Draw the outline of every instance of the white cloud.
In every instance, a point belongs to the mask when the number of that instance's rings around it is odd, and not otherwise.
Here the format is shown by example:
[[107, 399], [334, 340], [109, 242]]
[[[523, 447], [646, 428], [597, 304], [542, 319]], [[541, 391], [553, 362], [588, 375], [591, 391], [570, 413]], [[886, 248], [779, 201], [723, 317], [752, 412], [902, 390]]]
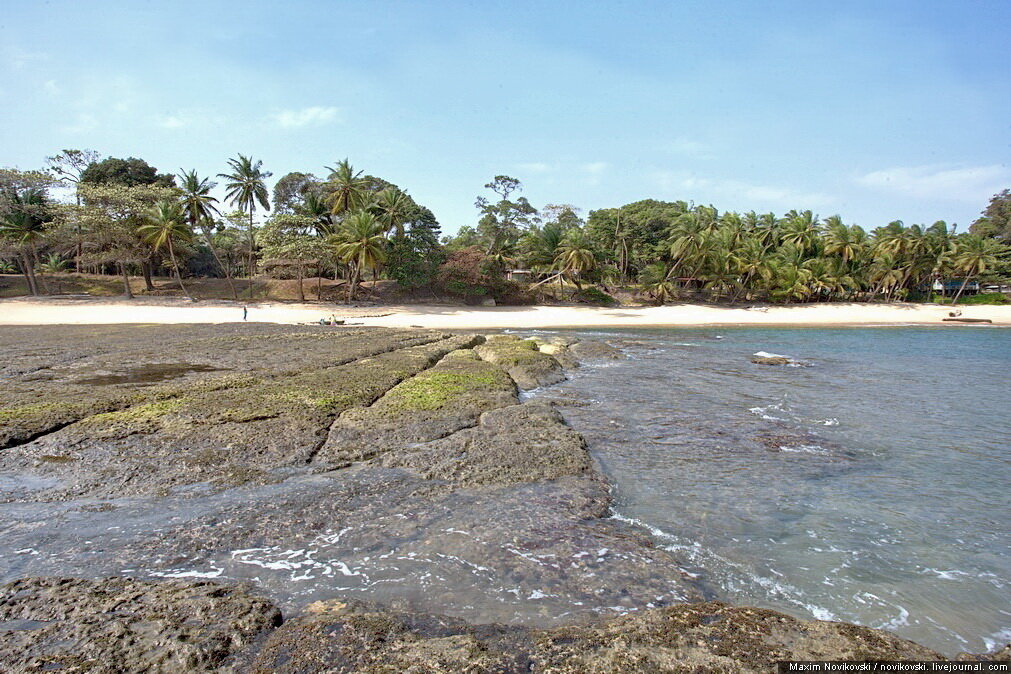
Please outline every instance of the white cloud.
[[57, 96], [61, 93], [61, 89], [57, 84], [55, 80], [48, 80], [43, 83], [43, 88], [46, 93], [52, 96]]
[[521, 172], [542, 174], [551, 171], [553, 167], [547, 163], [541, 162], [527, 162], [516, 164], [516, 169]]
[[176, 129], [183, 128], [190, 125], [192, 120], [189, 118], [182, 115], [169, 115], [160, 117], [156, 121], [158, 126], [168, 129]]
[[598, 176], [608, 168], [609, 164], [607, 162], [600, 161], [596, 162], [585, 163], [581, 166], [582, 170], [594, 176]]
[[740, 180], [702, 177], [688, 172], [663, 171], [655, 174], [654, 179], [661, 189], [675, 197], [688, 200], [720, 202], [714, 204], [722, 208], [757, 209], [774, 206], [785, 208], [819, 208], [831, 204], [834, 200], [828, 195], [816, 192], [805, 192], [785, 187], [752, 183]]
[[871, 172], [856, 178], [856, 182], [862, 186], [912, 197], [928, 199], [941, 199], [974, 203], [982, 202], [1011, 183], [1011, 173], [1006, 166], [994, 165], [954, 168], [941, 165], [933, 165], [913, 167], [899, 167]]
[[712, 148], [707, 144], [684, 136], [680, 136], [664, 143], [660, 143], [660, 147], [674, 154], [700, 158], [711, 157]]
[[313, 125], [319, 125], [329, 123], [337, 120], [339, 111], [336, 107], [313, 106], [295, 110], [283, 110], [271, 115], [271, 119], [282, 128], [298, 128]]

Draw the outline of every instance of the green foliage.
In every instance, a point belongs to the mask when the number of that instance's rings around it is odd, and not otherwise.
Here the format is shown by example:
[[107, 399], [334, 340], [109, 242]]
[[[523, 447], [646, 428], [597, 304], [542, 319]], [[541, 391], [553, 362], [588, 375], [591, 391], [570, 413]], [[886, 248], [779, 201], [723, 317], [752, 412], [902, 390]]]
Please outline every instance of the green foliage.
[[83, 183], [126, 186], [153, 185], [164, 187], [174, 186], [174, 177], [170, 174], [159, 174], [155, 168], [142, 159], [132, 157], [124, 159], [110, 157], [91, 164], [80, 173], [79, 183]]
[[474, 246], [449, 253], [445, 262], [439, 267], [438, 281], [443, 290], [451, 294], [471, 299], [487, 296], [495, 297], [507, 288], [500, 263], [488, 255], [478, 247]]
[[980, 236], [1000, 239], [1006, 243], [1011, 243], [1011, 189], [1006, 189], [992, 197], [990, 202], [979, 218], [970, 227], [971, 232]]
[[594, 286], [590, 286], [580, 290], [575, 294], [575, 298], [579, 301], [594, 305], [603, 306], [614, 306], [619, 303], [615, 298]]

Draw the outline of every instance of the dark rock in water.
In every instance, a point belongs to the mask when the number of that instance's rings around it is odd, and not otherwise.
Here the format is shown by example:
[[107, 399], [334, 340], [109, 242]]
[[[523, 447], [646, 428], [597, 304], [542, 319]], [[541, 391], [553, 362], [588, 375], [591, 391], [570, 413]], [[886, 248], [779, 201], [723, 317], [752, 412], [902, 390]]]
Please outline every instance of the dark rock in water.
[[546, 630], [497, 625], [471, 625], [445, 616], [389, 611], [361, 603], [321, 602], [275, 631], [266, 642], [250, 670], [256, 674], [316, 671], [345, 672], [549, 672], [553, 674], [691, 672], [704, 673], [771, 672], [780, 660], [941, 660], [940, 654], [884, 632], [847, 624], [799, 620], [773, 611], [732, 607], [716, 602], [682, 605], [628, 614], [612, 620]]
[[616, 360], [624, 358], [624, 353], [620, 350], [604, 342], [591, 340], [589, 341], [580, 341], [570, 347], [570, 350], [575, 357], [580, 360]]
[[755, 364], [766, 365], [788, 365], [792, 362], [790, 358], [782, 356], [752, 356], [751, 362]]
[[539, 351], [537, 341], [530, 339], [524, 339], [511, 335], [496, 335], [488, 338], [486, 343], [473, 349], [482, 359], [499, 366], [507, 372], [521, 389], [528, 390], [554, 384], [564, 380], [565, 376], [561, 365], [553, 356]]
[[281, 623], [281, 612], [266, 600], [254, 596], [242, 585], [225, 586], [205, 581], [142, 582], [127, 578], [88, 580], [68, 578], [33, 578], [16, 581], [0, 587], [0, 660], [5, 671], [179, 672], [215, 671], [237, 652], [251, 645], [257, 637]]

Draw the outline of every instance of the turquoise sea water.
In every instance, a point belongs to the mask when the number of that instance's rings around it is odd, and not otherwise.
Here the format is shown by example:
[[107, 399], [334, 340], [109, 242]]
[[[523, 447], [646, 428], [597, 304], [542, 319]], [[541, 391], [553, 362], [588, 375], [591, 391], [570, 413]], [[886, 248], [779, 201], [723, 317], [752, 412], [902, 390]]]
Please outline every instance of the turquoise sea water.
[[[610, 330], [593, 333], [624, 347], [630, 358], [612, 364], [580, 368], [569, 381], [541, 395], [591, 400], [589, 405], [562, 408], [570, 423], [585, 434], [593, 453], [615, 486], [615, 516], [650, 526], [659, 544], [675, 552], [716, 598], [778, 609], [801, 616], [843, 620], [887, 629], [951, 655], [963, 650], [980, 651], [1011, 641], [1011, 330], [995, 328], [919, 328]], [[759, 351], [795, 358], [795, 366], [760, 366], [749, 361]]]

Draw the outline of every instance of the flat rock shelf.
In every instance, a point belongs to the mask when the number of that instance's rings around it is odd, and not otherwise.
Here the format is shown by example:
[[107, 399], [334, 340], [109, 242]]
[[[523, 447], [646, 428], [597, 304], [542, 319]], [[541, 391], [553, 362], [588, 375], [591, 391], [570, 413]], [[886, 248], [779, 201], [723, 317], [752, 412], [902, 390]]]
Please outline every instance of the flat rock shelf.
[[582, 441], [549, 404], [524, 400], [520, 391], [557, 383], [580, 359], [621, 357], [608, 345], [419, 330], [236, 324], [232, 325], [19, 327], [0, 328], [0, 582], [0, 661], [15, 671], [428, 672], [696, 672], [767, 671], [781, 659], [937, 659], [941, 655], [881, 631], [839, 623], [804, 622], [778, 613], [713, 603], [673, 554], [654, 547], [647, 532], [609, 517], [609, 488]]

